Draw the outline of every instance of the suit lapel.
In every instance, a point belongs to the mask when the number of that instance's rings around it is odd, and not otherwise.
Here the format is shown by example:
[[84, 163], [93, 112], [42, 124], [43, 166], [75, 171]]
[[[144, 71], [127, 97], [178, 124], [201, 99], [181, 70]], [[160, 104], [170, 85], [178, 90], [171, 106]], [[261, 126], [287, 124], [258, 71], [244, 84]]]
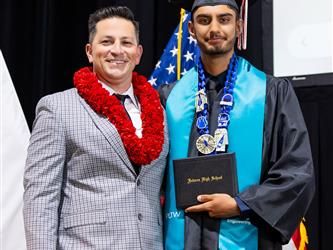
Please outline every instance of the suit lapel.
[[87, 104], [83, 98], [78, 95], [78, 98], [80, 102], [87, 112], [96, 126], [101, 132], [109, 143], [111, 145], [127, 167], [135, 174], [134, 168], [133, 167], [129, 159], [120, 136], [117, 130], [113, 124], [109, 122], [107, 118], [98, 114]]

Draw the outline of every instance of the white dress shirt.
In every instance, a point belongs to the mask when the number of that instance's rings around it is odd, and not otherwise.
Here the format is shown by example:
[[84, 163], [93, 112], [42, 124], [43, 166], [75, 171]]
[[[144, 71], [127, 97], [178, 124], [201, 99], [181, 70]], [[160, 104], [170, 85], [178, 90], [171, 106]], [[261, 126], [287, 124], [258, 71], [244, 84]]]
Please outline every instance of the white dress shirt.
[[[136, 130], [136, 135], [140, 138], [142, 138], [142, 127], [141, 112], [141, 108], [140, 104], [134, 94], [134, 90], [132, 84], [131, 84], [128, 90], [123, 93], [120, 94], [123, 95], [127, 95], [131, 98], [126, 98], [124, 104], [124, 106], [129, 115]], [[108, 90], [112, 96], [115, 92], [116, 93], [111, 87], [104, 83], [100, 81], [104, 89]]]

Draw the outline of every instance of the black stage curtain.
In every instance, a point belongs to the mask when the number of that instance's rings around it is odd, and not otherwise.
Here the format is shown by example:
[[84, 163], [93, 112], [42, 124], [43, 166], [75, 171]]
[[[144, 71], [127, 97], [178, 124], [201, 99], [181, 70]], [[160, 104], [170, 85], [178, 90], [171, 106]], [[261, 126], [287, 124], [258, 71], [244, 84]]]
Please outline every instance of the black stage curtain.
[[[34, 118], [35, 107], [38, 101], [42, 96], [73, 87], [72, 78], [74, 72], [81, 67], [88, 65], [84, 49], [88, 38], [87, 23], [89, 14], [98, 8], [110, 5], [125, 5], [132, 9], [137, 19], [140, 23], [140, 41], [144, 48], [144, 54], [140, 65], [136, 70], [148, 77], [151, 73], [167, 42], [178, 23], [180, 6], [190, 10], [193, 0], [178, 0], [174, 1], [160, 0], [97, 0], [93, 1], [37, 0], [26, 1], [14, 0], [0, 0], [0, 48], [3, 53], [30, 128]], [[309, 250], [331, 249], [329, 244], [333, 229], [333, 221], [331, 213], [333, 206], [333, 196], [329, 194], [330, 190], [330, 179], [333, 171], [330, 167], [333, 157], [332, 151], [333, 145], [333, 119], [331, 115], [333, 104], [333, 83], [326, 83], [331, 86], [326, 86], [296, 88], [296, 93], [299, 99], [309, 131], [313, 154], [317, 181], [316, 185], [317, 193], [306, 217], [310, 243]], [[264, 69], [264, 54], [271, 49], [264, 43], [262, 27], [266, 25], [262, 19], [262, 1], [250, 1], [249, 12], [248, 37], [248, 50], [239, 53], [260, 69]], [[176, 2], [172, 4], [168, 2]]]
[[306, 217], [306, 223], [309, 235], [310, 244], [308, 250], [328, 250], [332, 249], [331, 239], [333, 232], [333, 219], [332, 215], [333, 207], [333, 197], [330, 193], [332, 181], [333, 171], [332, 165], [333, 159], [333, 118], [332, 114], [333, 102], [333, 85], [328, 86], [309, 87], [299, 88], [295, 88], [303, 113], [304, 117], [309, 133], [316, 176], [316, 194], [311, 206]]

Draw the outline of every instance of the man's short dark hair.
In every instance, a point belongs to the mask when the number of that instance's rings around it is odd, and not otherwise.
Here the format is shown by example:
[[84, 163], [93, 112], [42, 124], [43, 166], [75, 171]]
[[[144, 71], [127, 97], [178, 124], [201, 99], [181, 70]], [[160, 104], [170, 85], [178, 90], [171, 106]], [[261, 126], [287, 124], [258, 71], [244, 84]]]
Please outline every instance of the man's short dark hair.
[[137, 42], [139, 43], [139, 22], [135, 21], [133, 12], [127, 7], [123, 6], [109, 6], [111, 7], [107, 7], [96, 10], [94, 13], [89, 16], [88, 25], [89, 37], [89, 41], [91, 44], [93, 40], [96, 33], [96, 25], [98, 22], [108, 18], [119, 17], [117, 18], [122, 18], [129, 21], [134, 25]]

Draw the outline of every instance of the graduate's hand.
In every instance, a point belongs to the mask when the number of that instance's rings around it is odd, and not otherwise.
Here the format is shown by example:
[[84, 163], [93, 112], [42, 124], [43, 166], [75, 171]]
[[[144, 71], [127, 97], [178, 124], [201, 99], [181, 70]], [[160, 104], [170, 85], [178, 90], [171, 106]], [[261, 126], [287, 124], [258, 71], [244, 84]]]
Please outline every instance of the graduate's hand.
[[185, 212], [208, 212], [209, 216], [215, 218], [228, 218], [240, 215], [240, 211], [238, 206], [234, 198], [227, 194], [219, 193], [220, 194], [203, 195], [199, 195], [197, 198], [199, 202], [202, 202], [202, 204], [192, 206], [186, 209]]

